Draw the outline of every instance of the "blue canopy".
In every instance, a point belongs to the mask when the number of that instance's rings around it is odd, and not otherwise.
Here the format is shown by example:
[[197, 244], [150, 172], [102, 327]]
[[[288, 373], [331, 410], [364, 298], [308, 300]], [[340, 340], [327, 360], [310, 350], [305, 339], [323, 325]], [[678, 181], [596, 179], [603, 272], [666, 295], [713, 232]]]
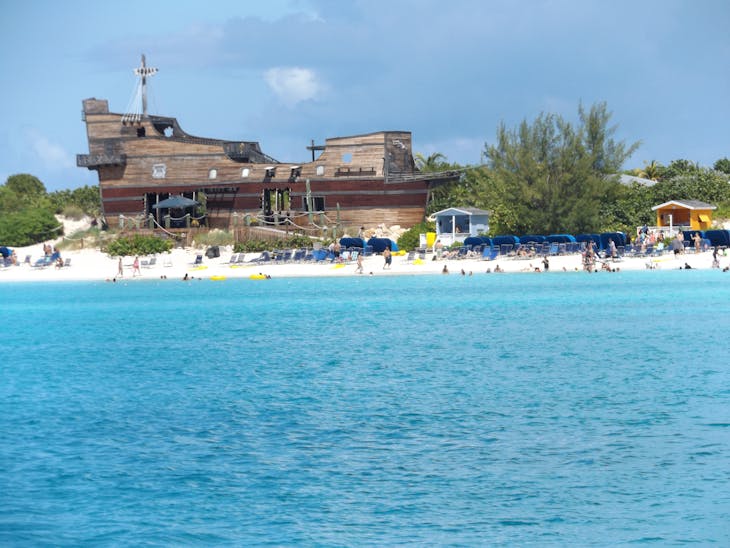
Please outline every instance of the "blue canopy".
[[473, 247], [477, 246], [486, 245], [491, 245], [491, 239], [487, 237], [481, 236], [469, 236], [464, 241], [464, 245]]
[[704, 237], [709, 240], [712, 247], [725, 246], [730, 246], [730, 230], [709, 230], [704, 232]]
[[493, 245], [502, 245], [507, 244], [516, 245], [520, 243], [519, 238], [513, 235], [498, 235], [492, 238]]
[[339, 242], [342, 247], [346, 249], [351, 247], [355, 247], [362, 248], [365, 246], [365, 241], [360, 238], [356, 238], [342, 237]]
[[546, 241], [553, 243], [569, 243], [576, 242], [576, 238], [572, 235], [568, 234], [554, 234], [546, 237]]
[[597, 234], [579, 234], [575, 236], [576, 242], [586, 242], [590, 241], [594, 242], [597, 247], [600, 248], [600, 236]]
[[546, 237], [543, 235], [524, 235], [519, 237], [519, 241], [521, 244], [534, 243], [543, 243], [546, 241]]
[[390, 248], [392, 252], [393, 251], [398, 251], [398, 247], [395, 242], [387, 238], [379, 238], [371, 237], [367, 242], [367, 246], [372, 246], [373, 252], [378, 253], [383, 252], [386, 248]]
[[600, 234], [600, 248], [606, 250], [609, 246], [609, 240], [613, 240], [613, 241], [616, 246], [626, 246], [626, 235], [621, 232], [606, 232]]
[[12, 254], [12, 250], [8, 248], [5, 246], [1, 246], [0, 249], [0, 255], [5, 258], [10, 257]]

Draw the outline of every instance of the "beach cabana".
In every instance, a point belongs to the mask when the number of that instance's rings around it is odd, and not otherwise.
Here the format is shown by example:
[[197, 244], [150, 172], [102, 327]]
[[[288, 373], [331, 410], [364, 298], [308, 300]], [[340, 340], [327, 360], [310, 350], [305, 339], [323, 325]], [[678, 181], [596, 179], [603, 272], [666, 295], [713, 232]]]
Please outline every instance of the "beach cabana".
[[546, 236], [542, 235], [524, 235], [519, 237], [520, 244], [539, 243], [544, 243], [546, 240]]
[[704, 236], [709, 242], [712, 247], [730, 247], [730, 230], [719, 230], [711, 230], [705, 231]]
[[706, 230], [711, 227], [712, 219], [712, 211], [716, 209], [716, 206], [696, 200], [672, 200], [651, 208], [656, 212], [656, 226], [660, 229], [666, 226], [671, 234], [675, 227], [684, 229], [695, 230]]
[[436, 224], [436, 238], [440, 240], [445, 246], [449, 246], [455, 242], [463, 242], [466, 237], [489, 233], [489, 212], [481, 209], [469, 207], [463, 208], [450, 208], [439, 211], [432, 215]]
[[354, 247], [361, 248], [365, 248], [365, 240], [361, 239], [362, 238], [342, 237], [339, 243], [343, 249], [348, 249]]

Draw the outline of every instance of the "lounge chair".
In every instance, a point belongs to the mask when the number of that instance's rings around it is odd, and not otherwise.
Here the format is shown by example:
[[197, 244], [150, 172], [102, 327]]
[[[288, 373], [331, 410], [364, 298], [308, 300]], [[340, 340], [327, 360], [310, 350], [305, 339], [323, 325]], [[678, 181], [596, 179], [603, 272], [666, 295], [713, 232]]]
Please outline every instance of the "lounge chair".
[[50, 256], [44, 256], [36, 260], [36, 262], [32, 264], [32, 267], [37, 268], [45, 268], [52, 264], [54, 262]]
[[193, 263], [193, 265], [202, 265], [203, 261], [203, 256], [202, 254], [198, 254], [195, 259]]
[[156, 266], [156, 260], [157, 258], [153, 256], [148, 260], [147, 261], [143, 260], [140, 265], [144, 268], [151, 268], [155, 266]]
[[230, 258], [228, 262], [230, 264], [234, 264], [236, 263], [238, 258], [238, 254], [236, 253], [234, 253]]
[[71, 258], [66, 258], [64, 261], [63, 266], [64, 268], [72, 266], [71, 265]]

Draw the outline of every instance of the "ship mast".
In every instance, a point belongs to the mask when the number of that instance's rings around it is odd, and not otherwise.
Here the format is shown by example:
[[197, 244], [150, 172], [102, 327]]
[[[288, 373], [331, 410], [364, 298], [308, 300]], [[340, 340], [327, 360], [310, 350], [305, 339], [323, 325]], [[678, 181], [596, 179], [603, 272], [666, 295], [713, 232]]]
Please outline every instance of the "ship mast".
[[143, 117], [147, 117], [147, 91], [146, 87], [147, 83], [147, 76], [153, 76], [158, 70], [157, 68], [147, 67], [146, 62], [145, 55], [141, 54], [141, 63], [140, 67], [134, 69], [135, 74], [140, 77], [141, 83], [141, 88]]
[[137, 123], [148, 116], [147, 109], [147, 77], [157, 73], [159, 69], [146, 66], [146, 57], [142, 53], [140, 66], [134, 69], [134, 74], [139, 78], [132, 98], [126, 112], [122, 118], [122, 123]]

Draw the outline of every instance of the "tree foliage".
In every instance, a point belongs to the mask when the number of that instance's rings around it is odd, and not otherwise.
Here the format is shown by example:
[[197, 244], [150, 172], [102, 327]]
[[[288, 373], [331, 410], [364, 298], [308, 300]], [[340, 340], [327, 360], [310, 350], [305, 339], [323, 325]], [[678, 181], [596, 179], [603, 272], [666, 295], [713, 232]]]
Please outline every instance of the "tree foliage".
[[485, 147], [488, 164], [497, 192], [488, 192], [493, 213], [490, 223], [493, 232], [521, 234], [532, 233], [577, 233], [598, 231], [610, 224], [612, 220], [604, 205], [622, 194], [618, 184], [611, 176], [618, 173], [625, 160], [637, 149], [638, 142], [629, 146], [612, 138], [616, 127], [609, 127], [610, 114], [603, 102], [586, 109], [579, 107], [579, 124], [575, 126], [558, 115], [543, 113], [531, 124], [524, 120], [518, 128], [510, 130], [503, 123], [498, 129], [496, 143]]
[[25, 246], [55, 238], [62, 233], [62, 228], [54, 216], [53, 211], [47, 196], [45, 187], [39, 179], [29, 174], [17, 174], [9, 177], [4, 185], [0, 186], [0, 244], [12, 246]]
[[717, 160], [713, 166], [714, 170], [730, 175], [730, 159], [725, 156], [724, 158]]
[[99, 216], [101, 209], [101, 202], [99, 188], [98, 186], [84, 186], [71, 190], [61, 190], [52, 192], [48, 196], [51, 203], [54, 208], [56, 213], [62, 213], [67, 209], [71, 207], [75, 207], [81, 210], [85, 214], [94, 217]]

